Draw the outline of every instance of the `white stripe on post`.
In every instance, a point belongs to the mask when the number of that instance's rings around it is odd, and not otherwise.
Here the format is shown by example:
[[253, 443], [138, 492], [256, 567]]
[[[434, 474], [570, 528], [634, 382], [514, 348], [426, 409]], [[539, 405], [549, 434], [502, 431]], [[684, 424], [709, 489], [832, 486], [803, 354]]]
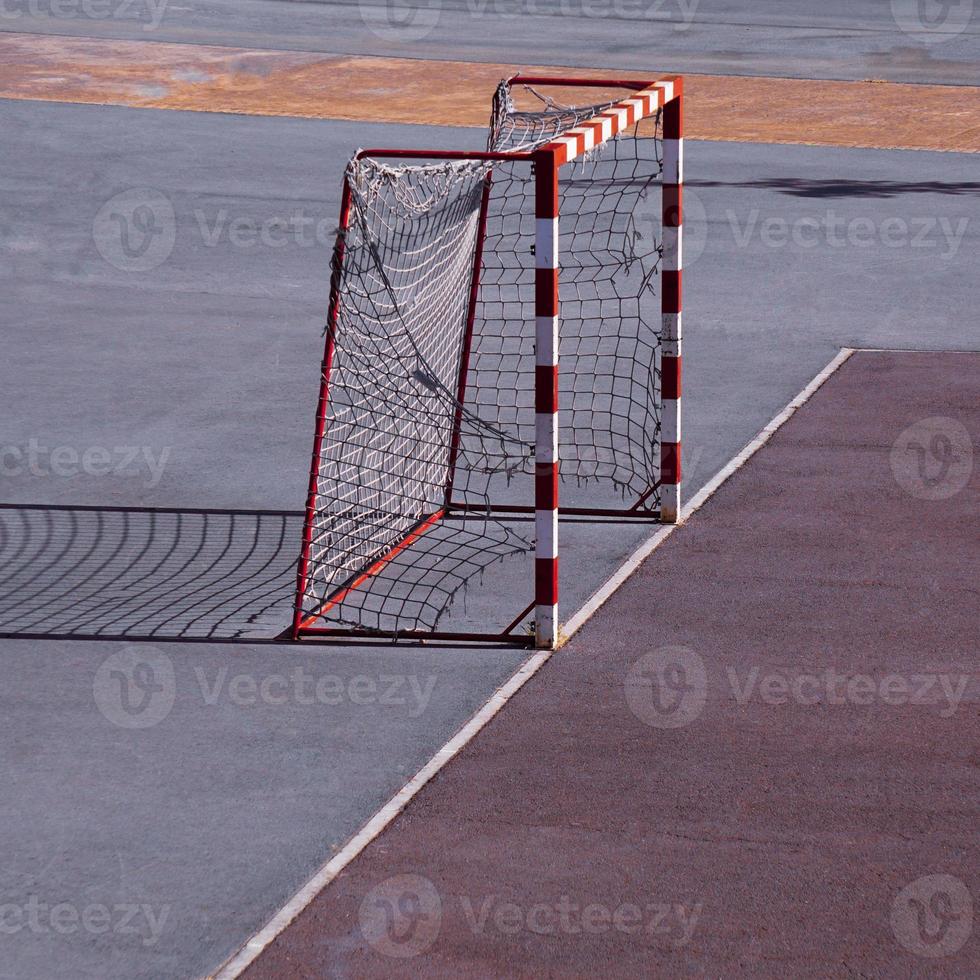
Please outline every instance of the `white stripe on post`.
[[628, 112], [625, 108], [614, 106], [602, 113], [614, 120], [614, 135], [620, 132], [628, 126]]
[[[552, 269], [557, 267], [558, 241], [558, 221], [551, 218], [537, 218], [535, 225], [535, 244], [536, 268]], [[549, 361], [545, 363], [555, 363]]]
[[536, 510], [536, 534], [537, 538], [536, 551], [538, 558], [558, 558], [557, 541], [558, 532], [557, 519], [557, 512], [553, 510]]
[[677, 139], [669, 139], [665, 138], [663, 144], [663, 184], [683, 184], [683, 138]]
[[557, 338], [558, 326], [558, 318], [549, 316], [537, 316], [536, 321], [536, 341], [535, 348], [536, 366], [543, 367], [552, 366], [558, 364]]
[[[663, 351], [664, 355], [680, 356], [680, 347], [682, 335], [682, 313], [663, 313], [662, 318], [662, 333]], [[676, 354], [668, 347], [676, 347]]]
[[663, 238], [662, 244], [663, 248], [662, 262], [664, 270], [677, 270], [681, 268], [682, 245], [683, 239], [683, 227], [666, 227], [662, 228]]
[[570, 137], [566, 135], [559, 138], [553, 142], [564, 145], [566, 149], [566, 161], [570, 161], [579, 155], [577, 139], [573, 136]]
[[664, 399], [661, 429], [661, 438], [667, 443], [681, 443], [681, 421], [680, 412], [681, 398], [676, 399]]

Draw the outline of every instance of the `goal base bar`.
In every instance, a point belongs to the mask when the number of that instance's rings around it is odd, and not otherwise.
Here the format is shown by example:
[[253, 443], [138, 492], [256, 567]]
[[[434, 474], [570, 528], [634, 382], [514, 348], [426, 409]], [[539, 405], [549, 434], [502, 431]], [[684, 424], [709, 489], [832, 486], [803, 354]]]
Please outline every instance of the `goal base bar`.
[[[296, 639], [309, 641], [354, 640], [377, 643], [414, 642], [421, 644], [432, 642], [443, 644], [471, 643], [484, 645], [493, 644], [525, 648], [533, 648], [535, 640], [534, 635], [516, 635], [512, 633], [479, 633], [440, 631], [404, 631], [387, 633], [382, 631], [372, 631], [361, 629], [355, 629], [320, 627], [308, 627], [298, 631], [295, 635]], [[290, 631], [288, 635], [291, 639], [295, 634]]]
[[[627, 519], [645, 518], [656, 522], [661, 519], [661, 511], [634, 507], [627, 508], [561, 507], [558, 513], [559, 519], [564, 516], [580, 517], [585, 516]], [[461, 504], [451, 503], [446, 507], [447, 517], [471, 514], [475, 516], [483, 516], [492, 517], [497, 515], [520, 514], [534, 515], [537, 509], [531, 505], [495, 505]]]

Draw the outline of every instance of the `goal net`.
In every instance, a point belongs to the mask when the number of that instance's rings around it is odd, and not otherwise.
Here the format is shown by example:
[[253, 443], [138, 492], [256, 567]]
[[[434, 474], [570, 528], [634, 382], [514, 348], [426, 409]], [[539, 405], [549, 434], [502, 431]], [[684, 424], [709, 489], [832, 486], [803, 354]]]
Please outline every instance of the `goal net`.
[[[355, 634], [457, 638], [527, 638], [521, 627], [534, 610], [534, 573], [526, 572], [536, 551], [540, 577], [542, 477], [554, 471], [540, 444], [551, 412], [558, 449], [563, 509], [600, 519], [622, 514], [661, 517], [663, 322], [657, 286], [663, 254], [661, 182], [664, 162], [661, 104], [653, 102], [614, 138], [601, 139], [561, 169], [559, 185], [560, 325], [557, 330], [557, 405], [551, 405], [548, 359], [542, 350], [541, 152], [600, 118], [624, 121], [620, 101], [565, 105], [527, 86], [501, 83], [494, 97], [487, 152], [469, 154], [362, 151], [349, 163], [345, 176], [340, 230], [333, 259], [330, 305], [293, 635]], [[527, 585], [495, 632], [452, 629], [466, 585], [505, 563], [515, 566], [509, 580]], [[538, 511], [538, 527], [525, 517]]]
[[[559, 440], [564, 502], [626, 507], [642, 497], [648, 511], [658, 507], [655, 491], [659, 468], [657, 360], [661, 324], [655, 277], [659, 268], [661, 205], [658, 181], [663, 166], [658, 117], [639, 124], [619, 139], [606, 141], [566, 169], [560, 179], [559, 253], [561, 257], [559, 355]], [[467, 402], [479, 404], [482, 415], [514, 430], [528, 445], [535, 443], [535, 296], [527, 286], [535, 238], [535, 176], [525, 164], [504, 162], [495, 166], [478, 307], [480, 324], [467, 393]], [[575, 108], [560, 106], [530, 90], [541, 105], [535, 110], [517, 110], [509, 85], [503, 83], [495, 94], [489, 142], [490, 150], [532, 151], [608, 109], [612, 103]], [[590, 484], [585, 495], [573, 492], [582, 483]]]

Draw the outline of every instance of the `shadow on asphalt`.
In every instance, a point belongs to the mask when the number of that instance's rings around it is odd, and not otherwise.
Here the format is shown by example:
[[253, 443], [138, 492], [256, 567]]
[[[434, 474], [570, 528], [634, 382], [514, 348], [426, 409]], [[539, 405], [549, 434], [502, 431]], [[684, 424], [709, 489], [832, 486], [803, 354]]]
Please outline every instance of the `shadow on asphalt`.
[[302, 513], [253, 511], [0, 505], [0, 633], [6, 636], [53, 636], [77, 638], [231, 639], [275, 637], [290, 620], [302, 520]]
[[747, 181], [716, 181], [691, 179], [685, 182], [685, 186], [704, 187], [745, 187], [762, 190], [771, 190], [793, 196], [808, 198], [866, 198], [885, 199], [908, 194], [937, 194], [951, 196], [980, 194], [980, 181], [958, 181], [950, 182], [932, 181], [910, 182], [881, 180], [865, 181], [838, 179], [809, 180], [802, 178], [767, 178]]

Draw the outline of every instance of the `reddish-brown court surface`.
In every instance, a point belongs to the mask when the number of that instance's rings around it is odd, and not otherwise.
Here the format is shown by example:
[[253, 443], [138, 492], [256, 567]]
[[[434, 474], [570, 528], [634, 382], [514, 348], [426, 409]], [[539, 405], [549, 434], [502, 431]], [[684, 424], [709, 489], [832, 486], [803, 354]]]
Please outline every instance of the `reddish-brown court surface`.
[[669, 539], [503, 711], [295, 921], [248, 970], [247, 977], [406, 976], [975, 976], [980, 974], [980, 927], [973, 919], [980, 883], [978, 856], [977, 471], [973, 448], [980, 440], [980, 354], [858, 353], [852, 357], [743, 469]]

